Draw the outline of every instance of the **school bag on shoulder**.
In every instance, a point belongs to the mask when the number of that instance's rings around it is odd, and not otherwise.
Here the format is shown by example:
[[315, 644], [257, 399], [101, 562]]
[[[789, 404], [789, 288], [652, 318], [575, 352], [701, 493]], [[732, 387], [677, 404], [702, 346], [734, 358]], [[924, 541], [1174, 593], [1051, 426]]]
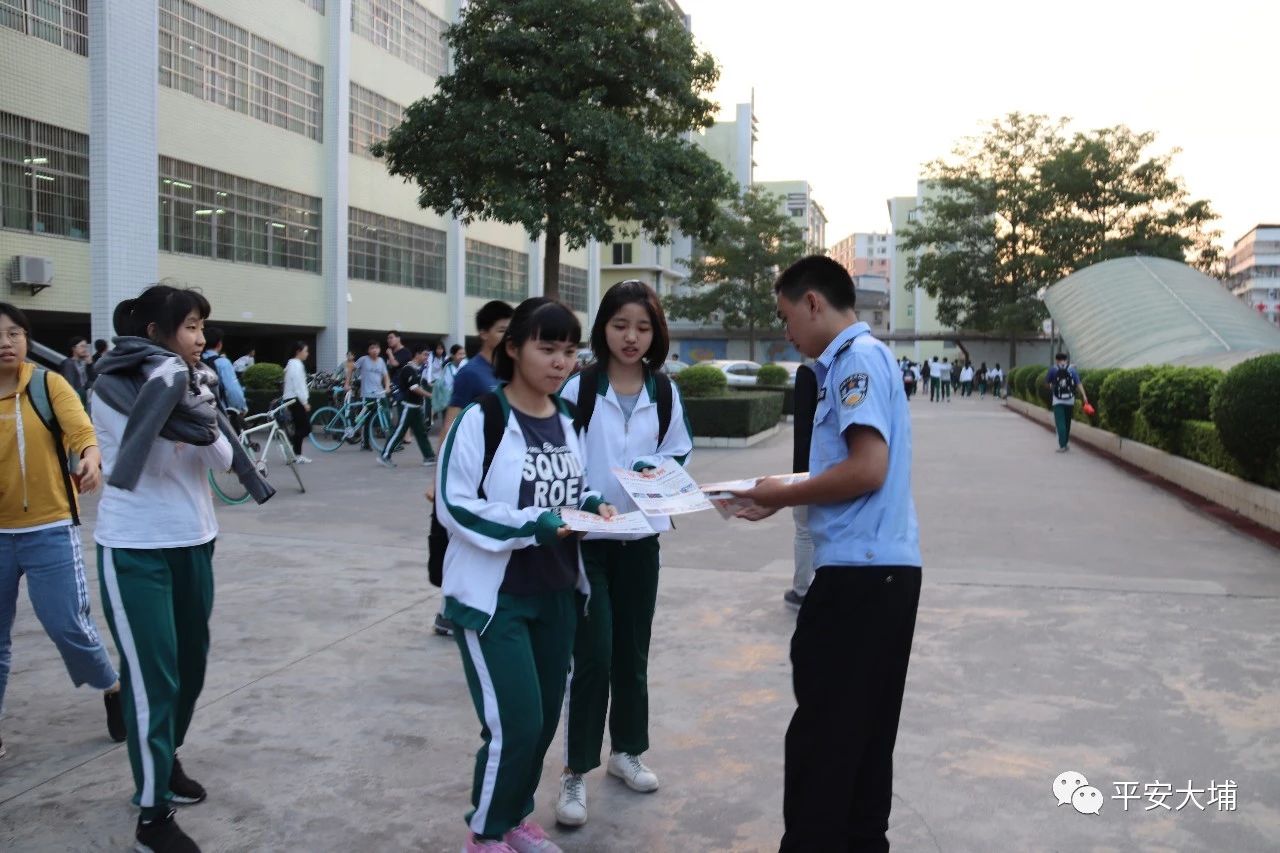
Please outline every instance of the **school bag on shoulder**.
[[[583, 369], [580, 373], [580, 383], [574, 423], [575, 430], [580, 434], [590, 424], [598, 395], [600, 368], [597, 363]], [[671, 380], [665, 373], [657, 372], [653, 374], [656, 386], [658, 417], [658, 448], [662, 445], [671, 423], [673, 411], [673, 393]]]
[[[507, 424], [501, 401], [496, 393], [489, 392], [476, 399], [483, 415], [484, 452], [477, 496], [486, 500], [483, 484], [490, 470]], [[428, 539], [428, 575], [430, 583], [437, 587], [442, 587], [445, 551], [448, 545], [448, 532], [438, 520], [435, 503], [433, 501]], [[575, 432], [581, 432], [576, 425], [577, 409], [566, 401], [557, 401], [567, 407], [575, 419]], [[443, 495], [437, 494], [437, 500], [443, 499]]]
[[1074, 398], [1074, 385], [1071, 374], [1070, 366], [1063, 368], [1058, 368], [1055, 377], [1053, 385], [1053, 395], [1056, 400], [1069, 400]]
[[73, 524], [80, 524], [68, 457], [63, 442], [63, 434], [51, 402], [48, 385], [48, 371], [36, 366], [27, 388], [29, 399], [39, 419], [52, 436], [69, 505]]
[[227, 408], [227, 392], [225, 386], [221, 380], [220, 373], [218, 375], [216, 361], [220, 357], [217, 353], [210, 356], [202, 356], [201, 361], [213, 370], [215, 374], [219, 376], [219, 380], [217, 384], [217, 389], [218, 403], [224, 412]]

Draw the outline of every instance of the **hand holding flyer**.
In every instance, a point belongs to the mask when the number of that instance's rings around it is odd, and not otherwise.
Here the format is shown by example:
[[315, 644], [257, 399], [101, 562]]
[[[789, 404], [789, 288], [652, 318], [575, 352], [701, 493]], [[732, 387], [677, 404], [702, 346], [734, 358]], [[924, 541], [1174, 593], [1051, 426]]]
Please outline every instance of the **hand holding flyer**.
[[616, 467], [612, 468], [613, 474], [640, 510], [646, 515], [671, 515], [695, 512], [713, 508], [711, 504], [703, 494], [698, 485], [680, 465], [673, 465], [649, 469], [642, 473]]
[[635, 512], [617, 515], [610, 519], [605, 519], [597, 514], [566, 508], [560, 510], [559, 515], [569, 529], [581, 533], [628, 534], [653, 535], [654, 531], [642, 512]]
[[778, 480], [787, 486], [808, 479], [808, 472], [802, 473], [774, 475], [767, 477], [726, 481], [702, 485], [701, 489], [723, 518], [728, 519], [735, 517], [739, 512], [755, 505], [751, 500], [741, 497], [735, 493], [752, 489], [763, 479]]

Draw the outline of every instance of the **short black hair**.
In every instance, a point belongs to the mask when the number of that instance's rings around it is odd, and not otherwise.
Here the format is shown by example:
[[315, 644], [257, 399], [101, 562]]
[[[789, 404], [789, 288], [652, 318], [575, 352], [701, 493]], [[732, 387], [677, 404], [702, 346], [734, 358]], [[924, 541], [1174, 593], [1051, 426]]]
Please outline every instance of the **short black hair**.
[[204, 334], [207, 350], [214, 350], [224, 341], [224, 334], [222, 329], [218, 327], [206, 326]]
[[793, 303], [797, 302], [809, 291], [814, 291], [823, 296], [832, 307], [838, 310], [849, 310], [855, 308], [856, 294], [852, 278], [847, 270], [833, 259], [824, 255], [809, 255], [796, 261], [780, 274], [774, 284], [774, 292]]
[[453, 344], [449, 350], [449, 354], [452, 355], [456, 353], [465, 349], [462, 344]]
[[158, 283], [146, 288], [138, 297], [120, 302], [113, 311], [113, 326], [119, 335], [148, 338], [150, 325], [154, 324], [159, 337], [163, 339], [171, 338], [191, 313], [196, 312], [202, 320], [207, 319], [211, 311], [210, 303], [199, 291], [187, 288], [180, 288], [164, 283]]
[[293, 345], [292, 350], [293, 356], [296, 357], [298, 353], [305, 349], [309, 348], [309, 344], [305, 341], [301, 340], [296, 340]]
[[493, 300], [480, 307], [475, 316], [476, 327], [478, 332], [484, 332], [489, 330], [499, 321], [512, 318], [515, 310], [506, 302], [499, 300]]
[[382, 342], [375, 340], [371, 340], [366, 343], [366, 350], [374, 346], [382, 347]]
[[81, 343], [88, 343], [88, 338], [81, 335], [73, 335], [69, 340], [69, 349], [73, 350]]
[[0, 302], [0, 315], [8, 316], [13, 322], [24, 330], [29, 337], [32, 332], [32, 326], [28, 317], [23, 311], [14, 305], [6, 302]]
[[1055, 360], [1069, 360], [1068, 355], [1063, 352], [1058, 352], [1055, 357]]
[[518, 349], [529, 340], [568, 342], [578, 343], [581, 339], [581, 325], [573, 311], [561, 302], [545, 297], [532, 297], [525, 300], [514, 310], [506, 333], [494, 353], [494, 374], [499, 380], [510, 381], [514, 378], [515, 362], [507, 352], [507, 344], [511, 343]]
[[107, 341], [103, 339], [98, 339], [94, 341], [94, 350], [100, 353], [105, 353], [109, 347], [109, 345]]
[[666, 319], [657, 294], [648, 284], [638, 280], [628, 280], [614, 284], [605, 294], [598, 309], [591, 333], [591, 347], [597, 361], [606, 369], [611, 355], [607, 344], [607, 326], [621, 308], [628, 304], [634, 303], [642, 305], [648, 314], [653, 333], [651, 345], [642, 358], [650, 369], [657, 369], [666, 361], [669, 344], [669, 333]]
[[423, 352], [433, 352], [433, 346], [424, 342], [414, 344], [410, 348], [414, 356], [416, 356]]

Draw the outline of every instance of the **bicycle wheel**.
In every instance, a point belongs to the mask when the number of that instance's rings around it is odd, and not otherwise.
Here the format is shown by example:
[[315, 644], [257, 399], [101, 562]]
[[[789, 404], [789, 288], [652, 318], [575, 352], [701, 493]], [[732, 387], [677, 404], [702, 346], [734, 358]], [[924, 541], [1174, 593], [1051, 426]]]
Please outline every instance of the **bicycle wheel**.
[[341, 445], [348, 427], [346, 420], [341, 411], [333, 407], [321, 407], [312, 413], [310, 420], [310, 441], [319, 451], [330, 452], [337, 450]]
[[302, 481], [298, 468], [299, 468], [289, 440], [281, 433], [276, 433], [275, 443], [280, 453], [283, 462], [292, 472], [302, 493], [306, 492], [305, 486]]
[[249, 500], [250, 496], [248, 490], [240, 481], [237, 475], [231, 471], [221, 472], [210, 469], [208, 473], [208, 479], [214, 495], [227, 505], [239, 505]]
[[391, 432], [391, 427], [378, 413], [374, 413], [369, 417], [365, 428], [369, 443], [377, 453], [381, 453], [386, 446]]

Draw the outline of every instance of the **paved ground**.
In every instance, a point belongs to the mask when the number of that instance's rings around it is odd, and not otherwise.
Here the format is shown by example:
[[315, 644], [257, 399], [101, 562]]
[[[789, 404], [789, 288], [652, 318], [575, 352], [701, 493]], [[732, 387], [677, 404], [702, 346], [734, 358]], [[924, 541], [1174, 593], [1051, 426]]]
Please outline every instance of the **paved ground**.
[[[1057, 456], [1050, 433], [992, 402], [966, 399], [945, 406], [914, 402], [915, 490], [923, 531], [925, 582], [897, 753], [892, 842], [903, 851], [1280, 850], [1280, 555], [1082, 450]], [[301, 496], [287, 483], [268, 506], [223, 509], [210, 676], [184, 756], [185, 765], [211, 790], [209, 802], [181, 812], [182, 824], [210, 851], [458, 850], [472, 757], [479, 735], [453, 644], [426, 631], [439, 596], [424, 580], [422, 469], [384, 471], [367, 455], [346, 448], [303, 470], [311, 491]], [[791, 524], [784, 514], [754, 527], [706, 513], [685, 518], [666, 540], [652, 670], [653, 748], [647, 757], [664, 782], [656, 795], [636, 795], [598, 773], [589, 778], [591, 824], [555, 835], [568, 851], [761, 851], [777, 848], [783, 735], [792, 707], [787, 650], [793, 615], [779, 599], [790, 578]], [[18, 851], [125, 850], [134, 820], [126, 753], [105, 739], [98, 696], [72, 689], [25, 603], [18, 613], [0, 776], [0, 849]], [[1231, 778], [1237, 785], [1237, 810], [1160, 809], [1109, 799], [1097, 817], [1055, 805], [1050, 783], [1062, 770], [1080, 771], [1110, 799], [1116, 781], [1202, 788]], [[790, 459], [790, 431], [751, 451], [698, 451], [692, 469], [703, 480], [783, 470]], [[549, 825], [559, 742], [548, 759], [536, 815]]]

